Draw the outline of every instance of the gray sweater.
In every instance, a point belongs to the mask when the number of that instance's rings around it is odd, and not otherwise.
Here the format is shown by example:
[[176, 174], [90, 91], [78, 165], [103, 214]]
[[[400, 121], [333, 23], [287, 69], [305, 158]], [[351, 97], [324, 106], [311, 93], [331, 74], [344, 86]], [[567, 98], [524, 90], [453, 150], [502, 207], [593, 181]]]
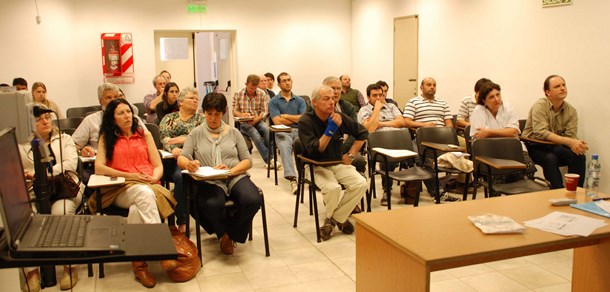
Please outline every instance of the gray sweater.
[[[205, 124], [202, 124], [193, 129], [185, 141], [181, 154], [191, 160], [198, 160], [202, 166], [214, 166], [214, 160], [212, 152], [212, 142], [208, 139]], [[229, 128], [228, 132], [220, 137], [221, 140], [219, 145], [221, 152], [222, 162], [230, 168], [233, 167], [243, 160], [249, 160], [252, 164], [252, 159], [247, 147], [244, 139], [239, 130], [233, 128]], [[235, 183], [240, 179], [246, 176], [246, 174], [241, 174], [226, 180], [211, 180], [206, 182], [219, 186], [228, 194]]]

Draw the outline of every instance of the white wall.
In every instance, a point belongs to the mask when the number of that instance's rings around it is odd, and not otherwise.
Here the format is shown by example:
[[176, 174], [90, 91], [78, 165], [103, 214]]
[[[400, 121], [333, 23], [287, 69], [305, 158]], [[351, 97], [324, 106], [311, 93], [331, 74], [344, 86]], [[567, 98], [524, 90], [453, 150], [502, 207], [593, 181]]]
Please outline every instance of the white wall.
[[456, 112], [461, 98], [472, 93], [474, 84], [479, 77], [487, 77], [501, 85], [503, 98], [515, 106], [520, 117], [525, 119], [533, 101], [543, 96], [542, 83], [549, 74], [559, 74], [566, 78], [569, 94], [567, 100], [579, 111], [579, 137], [589, 142], [589, 153], [599, 153], [601, 161], [606, 165], [602, 180], [602, 192], [610, 192], [610, 139], [605, 121], [601, 117], [610, 111], [608, 97], [610, 93], [610, 84], [606, 79], [610, 72], [610, 61], [608, 55], [610, 45], [607, 30], [610, 25], [610, 2], [601, 0], [574, 1], [574, 5], [542, 9], [540, 1], [426, 0], [353, 0], [352, 21], [354, 87], [361, 88], [379, 79], [392, 80], [393, 18], [403, 16], [419, 14], [419, 77], [433, 76], [438, 83], [437, 96], [448, 101], [452, 109]]
[[166, 1], [160, 0], [138, 1], [108, 0], [100, 1], [56, 0], [37, 1], [43, 22], [38, 26], [35, 21], [36, 10], [33, 1], [3, 0], [0, 16], [0, 33], [4, 40], [0, 50], [0, 82], [10, 83], [15, 76], [25, 77], [30, 83], [41, 81], [46, 83], [49, 97], [57, 102], [64, 111], [68, 107], [97, 103], [96, 88], [102, 81], [100, 34], [104, 32], [132, 32], [135, 73], [135, 84], [121, 86], [131, 101], [140, 101], [143, 96], [152, 90], [150, 79], [155, 75], [153, 30], [177, 30], [210, 31], [236, 30], [237, 79], [232, 82], [234, 90], [242, 87], [248, 74], [270, 72], [276, 75], [283, 71], [290, 72], [294, 81], [294, 93], [307, 94], [328, 75], [336, 75], [349, 70], [351, 62], [350, 24], [351, 6], [349, 0], [332, 0], [287, 1], [274, 0], [208, 1], [207, 14], [187, 14], [185, 1]]

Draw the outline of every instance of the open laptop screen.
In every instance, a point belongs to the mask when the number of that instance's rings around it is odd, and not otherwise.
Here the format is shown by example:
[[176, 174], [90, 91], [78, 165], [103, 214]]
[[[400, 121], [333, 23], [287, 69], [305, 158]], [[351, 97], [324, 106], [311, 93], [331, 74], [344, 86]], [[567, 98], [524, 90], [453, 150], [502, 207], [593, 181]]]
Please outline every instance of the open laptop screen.
[[27, 221], [32, 212], [25, 182], [23, 166], [22, 165], [14, 128], [8, 128], [0, 131], [0, 192], [2, 208], [1, 213], [6, 232], [11, 246], [14, 246], [15, 237], [19, 231], [20, 225]]

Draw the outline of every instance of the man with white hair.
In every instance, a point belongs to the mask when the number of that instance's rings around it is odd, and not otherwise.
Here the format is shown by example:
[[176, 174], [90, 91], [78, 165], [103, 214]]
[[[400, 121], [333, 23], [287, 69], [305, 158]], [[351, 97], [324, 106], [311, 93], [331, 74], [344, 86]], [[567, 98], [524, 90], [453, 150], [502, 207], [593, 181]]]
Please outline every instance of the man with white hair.
[[[361, 148], [368, 136], [368, 132], [363, 126], [344, 114], [335, 112], [335, 102], [333, 96], [333, 88], [323, 85], [314, 90], [312, 97], [313, 111], [308, 111], [301, 116], [298, 123], [300, 141], [303, 145], [306, 157], [319, 161], [342, 161], [338, 164], [329, 166], [314, 166], [314, 172], [316, 184], [320, 189], [326, 206], [326, 218], [324, 224], [320, 229], [320, 237], [324, 240], [329, 240], [336, 225], [345, 234], [353, 234], [354, 228], [348, 217], [354, 208], [365, 194], [367, 187], [367, 181], [351, 164], [358, 152]], [[342, 147], [344, 134], [355, 136], [355, 141], [347, 153], [343, 154]], [[341, 185], [345, 187], [345, 194], [341, 196]]]

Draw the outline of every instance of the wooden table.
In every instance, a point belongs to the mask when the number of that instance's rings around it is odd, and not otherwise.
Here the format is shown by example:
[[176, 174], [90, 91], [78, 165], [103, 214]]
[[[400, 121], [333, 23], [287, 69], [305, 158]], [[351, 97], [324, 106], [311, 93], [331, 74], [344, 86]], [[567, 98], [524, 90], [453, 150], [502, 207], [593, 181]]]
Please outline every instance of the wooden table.
[[[437, 205], [421, 208], [411, 208], [354, 215], [357, 223], [356, 234], [356, 286], [358, 291], [430, 291], [430, 272], [440, 270], [566, 249], [574, 248], [572, 283], [572, 291], [610, 291], [610, 277], [606, 276], [610, 268], [610, 226], [601, 227], [588, 237], [566, 237], [528, 227], [523, 234], [497, 235], [485, 235], [468, 220], [467, 216], [487, 213], [508, 216], [520, 223], [545, 216], [553, 211], [559, 211], [587, 216], [608, 221], [604, 217], [598, 216], [566, 206], [551, 206], [547, 200], [554, 198], [561, 198], [571, 196], [563, 189], [540, 192], [476, 200], [450, 204]], [[585, 202], [584, 189], [578, 188], [576, 196], [579, 203]]]

